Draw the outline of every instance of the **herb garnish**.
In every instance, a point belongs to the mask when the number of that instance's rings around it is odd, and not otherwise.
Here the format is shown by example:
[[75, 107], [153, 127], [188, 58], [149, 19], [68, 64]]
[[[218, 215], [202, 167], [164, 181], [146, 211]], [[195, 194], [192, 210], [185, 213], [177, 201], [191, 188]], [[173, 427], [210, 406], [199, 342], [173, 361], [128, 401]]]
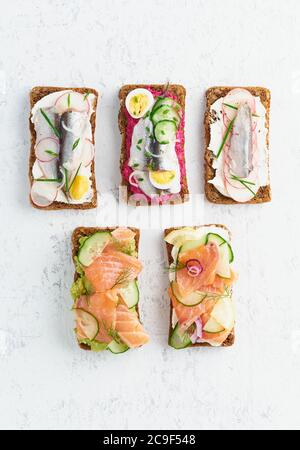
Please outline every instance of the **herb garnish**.
[[136, 147], [140, 152], [142, 149], [138, 144]]
[[224, 147], [229, 135], [231, 132], [232, 131], [235, 119], [235, 117], [230, 123], [225, 134], [220, 147], [217, 153], [216, 157], [217, 159], [220, 155]]
[[82, 165], [82, 163], [80, 163], [80, 164], [71, 183], [69, 188], [68, 191], [71, 189], [77, 176]]
[[55, 179], [40, 178], [36, 179], [34, 179], [34, 181], [41, 182], [59, 182], [62, 180], [57, 179], [53, 178]]
[[79, 145], [80, 139], [79, 137], [74, 143], [72, 149], [73, 152], [77, 147]]
[[239, 182], [246, 188], [255, 196], [256, 194], [250, 187], [249, 185], [251, 185], [255, 186], [255, 183], [245, 180], [233, 175], [231, 175], [231, 179], [232, 179]]
[[149, 127], [147, 125], [146, 130], [149, 134], [151, 131]]
[[87, 92], [84, 96], [84, 101], [87, 99], [90, 94], [90, 92]]
[[40, 109], [42, 115], [50, 127], [53, 131], [55, 135], [59, 138], [60, 138], [60, 133], [58, 129], [56, 128], [47, 115], [44, 111], [43, 109]]
[[128, 268], [121, 272], [117, 279], [115, 283], [112, 287], [111, 289], [113, 289], [115, 287], [129, 282], [132, 276], [133, 269], [132, 268]]
[[[230, 104], [224, 103], [224, 106], [226, 106], [232, 109], [237, 110], [238, 110], [238, 107], [235, 106]], [[258, 115], [254, 113], [253, 112], [252, 116], [257, 117], [259, 117], [259, 115]]]
[[71, 103], [71, 95], [69, 92], [67, 99], [68, 104], [68, 108], [70, 109]]
[[69, 183], [68, 172], [66, 168], [64, 168], [65, 180], [66, 192], [69, 192]]
[[45, 150], [45, 154], [46, 153], [52, 156], [58, 157], [59, 155], [59, 154], [51, 150]]
[[142, 138], [138, 140], [140, 141], [137, 142], [137, 144], [142, 144], [143, 143], [143, 139]]

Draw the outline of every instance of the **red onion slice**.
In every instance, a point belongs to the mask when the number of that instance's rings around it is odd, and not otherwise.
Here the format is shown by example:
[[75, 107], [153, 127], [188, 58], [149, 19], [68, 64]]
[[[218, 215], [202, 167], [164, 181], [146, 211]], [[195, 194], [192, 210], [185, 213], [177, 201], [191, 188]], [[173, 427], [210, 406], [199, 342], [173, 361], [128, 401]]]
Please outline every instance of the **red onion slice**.
[[132, 186], [137, 187], [138, 187], [140, 186], [136, 183], [137, 182], [132, 180], [134, 179], [136, 174], [134, 173], [136, 172], [132, 172], [130, 176], [129, 177], [129, 182]]
[[203, 271], [203, 267], [198, 259], [191, 259], [187, 261], [186, 266], [188, 273], [191, 277], [196, 277], [200, 275]]
[[203, 333], [203, 327], [202, 323], [201, 318], [200, 318], [195, 321], [195, 330], [191, 337], [190, 338], [192, 343], [195, 344], [198, 340], [202, 339]]

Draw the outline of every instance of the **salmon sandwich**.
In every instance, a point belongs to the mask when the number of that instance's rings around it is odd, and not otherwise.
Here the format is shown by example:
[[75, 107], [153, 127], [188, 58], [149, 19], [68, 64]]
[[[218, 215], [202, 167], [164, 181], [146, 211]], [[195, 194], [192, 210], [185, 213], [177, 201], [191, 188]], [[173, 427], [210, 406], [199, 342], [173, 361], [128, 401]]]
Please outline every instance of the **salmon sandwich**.
[[181, 349], [192, 346], [231, 346], [234, 342], [235, 311], [232, 299], [232, 285], [236, 279], [236, 275], [232, 268], [234, 256], [230, 242], [230, 234], [224, 226], [218, 225], [207, 225], [199, 227], [187, 227], [165, 230], [165, 240], [167, 247], [170, 284], [168, 291], [171, 302], [169, 345], [176, 349]]
[[96, 351], [108, 350], [115, 354], [123, 353], [131, 348], [137, 348], [149, 342], [149, 337], [144, 330], [139, 317], [139, 293], [137, 278], [142, 269], [142, 265], [138, 259], [139, 230], [130, 228], [77, 228], [72, 235], [73, 253], [73, 258], [76, 270], [74, 282], [70, 291], [74, 301], [73, 310], [75, 315], [76, 325], [75, 329], [77, 340], [82, 349]]

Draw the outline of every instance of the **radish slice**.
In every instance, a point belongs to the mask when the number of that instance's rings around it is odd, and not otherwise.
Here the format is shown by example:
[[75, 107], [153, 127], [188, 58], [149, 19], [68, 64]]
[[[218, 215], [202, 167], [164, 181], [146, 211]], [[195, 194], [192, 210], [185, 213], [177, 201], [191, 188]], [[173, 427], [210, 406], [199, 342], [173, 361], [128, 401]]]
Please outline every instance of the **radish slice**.
[[253, 95], [247, 90], [242, 88], [237, 88], [232, 90], [224, 97], [223, 104], [223, 117], [226, 128], [232, 120], [236, 117], [237, 112], [238, 111], [225, 105], [228, 104], [235, 107], [239, 107], [242, 103], [247, 103], [251, 109], [253, 115], [255, 113], [256, 109], [255, 99]]
[[95, 155], [95, 149], [94, 145], [91, 140], [87, 139], [86, 138], [84, 145], [82, 149], [82, 164], [86, 167], [88, 167], [94, 159]]
[[49, 162], [55, 159], [59, 156], [59, 149], [60, 151], [59, 143], [58, 139], [53, 138], [49, 137], [50, 138], [45, 138], [41, 140], [36, 144], [35, 151], [36, 158], [41, 162]]
[[88, 98], [82, 94], [75, 92], [71, 91], [65, 93], [58, 98], [55, 104], [56, 112], [61, 115], [66, 112], [69, 111], [84, 112], [89, 113], [90, 109], [90, 104]]
[[256, 171], [253, 171], [246, 180], [253, 184], [247, 184], [248, 187], [245, 186], [240, 182], [231, 178], [230, 170], [226, 164], [224, 167], [224, 172], [226, 188], [229, 196], [234, 200], [238, 202], [243, 203], [251, 200], [255, 196], [259, 189], [259, 184], [257, 181], [257, 176]]
[[58, 183], [54, 182], [48, 182], [36, 181], [32, 184], [31, 193], [31, 199], [33, 203], [37, 206], [42, 208], [50, 206], [57, 198], [58, 190]]

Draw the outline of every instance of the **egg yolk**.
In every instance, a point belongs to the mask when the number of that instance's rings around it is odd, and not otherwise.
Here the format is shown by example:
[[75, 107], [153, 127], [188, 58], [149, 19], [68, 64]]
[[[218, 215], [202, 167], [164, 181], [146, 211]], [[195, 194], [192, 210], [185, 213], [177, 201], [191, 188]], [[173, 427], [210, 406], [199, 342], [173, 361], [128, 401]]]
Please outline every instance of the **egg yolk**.
[[75, 200], [79, 200], [88, 192], [89, 186], [89, 181], [88, 177], [80, 175], [77, 175], [70, 189], [70, 196]]
[[132, 115], [137, 117], [141, 116], [146, 109], [147, 109], [149, 102], [147, 95], [143, 94], [139, 94], [133, 96], [130, 101], [130, 111]]
[[155, 171], [151, 172], [151, 177], [157, 184], [162, 185], [166, 185], [171, 182], [174, 178], [176, 174], [175, 175], [175, 171]]

